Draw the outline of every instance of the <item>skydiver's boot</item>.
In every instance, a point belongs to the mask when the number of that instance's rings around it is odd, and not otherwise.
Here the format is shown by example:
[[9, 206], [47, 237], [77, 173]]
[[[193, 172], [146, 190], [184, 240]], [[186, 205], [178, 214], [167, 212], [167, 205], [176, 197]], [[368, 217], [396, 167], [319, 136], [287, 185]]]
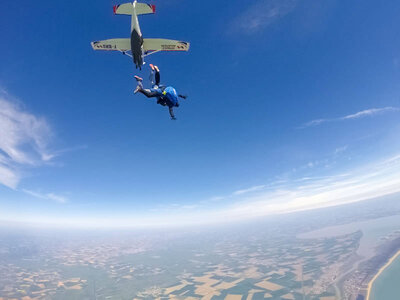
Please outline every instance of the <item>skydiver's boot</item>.
[[135, 90], [134, 89], [134, 94], [135, 94], [143, 88], [143, 84], [142, 83], [143, 79], [140, 77], [136, 75], [133, 77], [135, 78], [137, 82], [137, 86]]
[[151, 64], [149, 64], [149, 66], [153, 72], [154, 71], [159, 72], [159, 70], [158, 66]]

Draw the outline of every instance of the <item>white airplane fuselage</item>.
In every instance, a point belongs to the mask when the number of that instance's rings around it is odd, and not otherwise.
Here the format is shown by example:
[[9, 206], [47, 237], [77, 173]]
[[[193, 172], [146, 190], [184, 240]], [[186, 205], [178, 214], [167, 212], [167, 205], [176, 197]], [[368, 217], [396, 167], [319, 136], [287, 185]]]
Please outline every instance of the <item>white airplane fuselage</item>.
[[132, 3], [133, 9], [133, 11], [131, 19], [131, 34], [130, 39], [132, 55], [133, 61], [136, 66], [140, 68], [143, 64], [143, 39], [139, 24], [139, 23], [136, 10], [136, 5], [137, 1], [136, 0]]

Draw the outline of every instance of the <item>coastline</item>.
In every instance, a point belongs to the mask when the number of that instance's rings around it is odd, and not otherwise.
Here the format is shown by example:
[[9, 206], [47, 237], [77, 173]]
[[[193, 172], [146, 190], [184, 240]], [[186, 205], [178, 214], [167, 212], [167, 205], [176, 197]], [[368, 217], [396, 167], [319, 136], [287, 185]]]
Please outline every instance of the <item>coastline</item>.
[[375, 281], [384, 270], [395, 260], [400, 256], [400, 249], [395, 255], [391, 257], [387, 263], [382, 267], [379, 270], [368, 284], [366, 300], [370, 300], [370, 295], [372, 287]]

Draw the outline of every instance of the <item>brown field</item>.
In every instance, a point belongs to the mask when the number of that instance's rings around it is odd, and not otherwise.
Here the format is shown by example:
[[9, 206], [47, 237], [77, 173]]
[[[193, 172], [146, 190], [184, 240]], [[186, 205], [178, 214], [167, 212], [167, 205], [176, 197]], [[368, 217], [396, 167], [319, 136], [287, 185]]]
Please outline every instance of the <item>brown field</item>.
[[40, 295], [38, 294], [44, 295], [48, 292], [50, 291], [54, 291], [56, 289], [43, 289], [45, 290], [33, 291], [32, 294], [35, 295]]
[[228, 294], [225, 298], [225, 300], [240, 300], [242, 299], [242, 295]]
[[252, 300], [254, 294], [252, 293], [248, 293], [248, 297], [247, 295], [246, 300]]
[[220, 281], [215, 279], [209, 278], [213, 276], [213, 274], [209, 274], [199, 277], [193, 277], [193, 279], [194, 281], [203, 283], [209, 286], [213, 285], [219, 282]]
[[298, 265], [294, 265], [293, 267], [294, 271], [293, 272], [295, 273], [296, 277], [296, 281], [301, 281], [302, 279], [302, 268], [303, 270], [302, 264]]
[[73, 286], [66, 288], [69, 290], [81, 290], [82, 289], [82, 285], [81, 287], [78, 283], [77, 285], [73, 285]]
[[260, 278], [264, 275], [262, 273], [258, 272], [258, 268], [256, 267], [250, 267], [244, 271], [243, 276], [246, 278], [253, 278], [255, 279]]
[[211, 300], [213, 296], [219, 296], [220, 294], [221, 293], [214, 291], [216, 292], [213, 292], [209, 294], [208, 294], [201, 298], [203, 300]]
[[168, 294], [167, 295], [175, 291], [177, 291], [185, 287], [188, 283], [186, 281], [182, 281], [181, 284], [170, 287], [165, 289], [164, 294]]
[[270, 282], [266, 280], [260, 282], [255, 284], [255, 286], [261, 287], [261, 288], [273, 291], [275, 291], [279, 290], [283, 288], [283, 286]]
[[217, 291], [212, 287], [208, 285], [203, 285], [201, 286], [196, 286], [196, 288], [194, 292], [198, 295], [205, 296], [215, 292]]
[[232, 282], [222, 282], [219, 284], [215, 286], [214, 287], [215, 290], [224, 290], [229, 289], [233, 287], [238, 283], [244, 280], [245, 279], [240, 279], [236, 280]]
[[253, 297], [255, 293], [259, 292], [263, 292], [262, 290], [252, 289], [250, 291], [249, 289], [248, 295], [246, 299], [247, 300], [252, 300]]

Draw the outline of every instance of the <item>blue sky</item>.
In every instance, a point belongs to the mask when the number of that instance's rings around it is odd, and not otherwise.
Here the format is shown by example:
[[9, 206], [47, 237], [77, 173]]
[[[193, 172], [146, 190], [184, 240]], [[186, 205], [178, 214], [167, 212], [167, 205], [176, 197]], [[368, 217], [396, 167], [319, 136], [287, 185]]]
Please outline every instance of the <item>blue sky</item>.
[[199, 2], [174, 0], [166, 2], [152, 1], [158, 7], [155, 15], [139, 17], [144, 37], [162, 37], [189, 41], [192, 47], [188, 53], [161, 53], [148, 57], [147, 62], [159, 65], [163, 82], [190, 96], [176, 111], [177, 122], [170, 121], [167, 110], [140, 95], [133, 95], [135, 73], [147, 78], [149, 70], [136, 71], [128, 58], [118, 53], [95, 52], [89, 47], [92, 40], [129, 37], [130, 17], [112, 15], [112, 1], [80, 2], [10, 2], [0, 13], [0, 37], [4, 45], [0, 49], [0, 220], [42, 222], [75, 225], [134, 226], [218, 222], [340, 204], [400, 191], [400, 26], [398, 1], [388, 1], [378, 6], [375, 1], [340, 1], [261, 0], [226, 2], [205, 1]]

